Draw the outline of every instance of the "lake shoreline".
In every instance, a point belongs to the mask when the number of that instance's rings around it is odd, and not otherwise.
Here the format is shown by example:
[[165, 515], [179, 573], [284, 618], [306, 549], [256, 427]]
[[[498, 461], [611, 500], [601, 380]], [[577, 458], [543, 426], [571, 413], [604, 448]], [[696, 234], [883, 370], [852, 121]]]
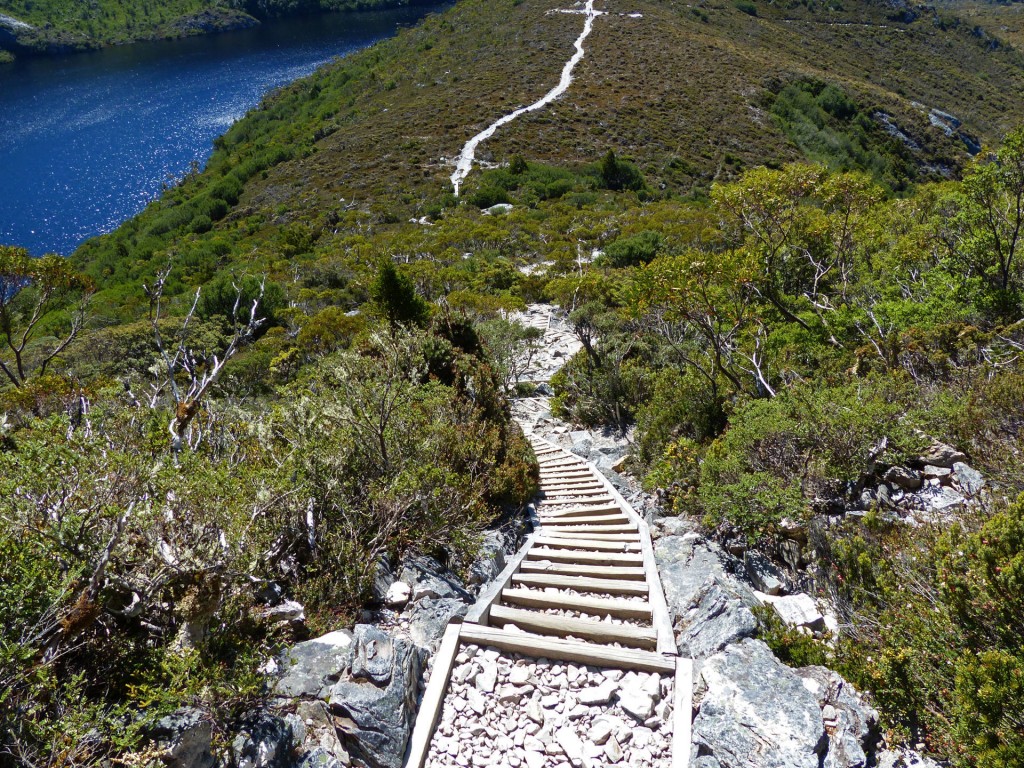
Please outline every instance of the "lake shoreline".
[[278, 14], [261, 18], [237, 9], [222, 8], [210, 9], [181, 17], [149, 34], [126, 37], [122, 39], [88, 39], [63, 30], [48, 30], [33, 26], [7, 14], [0, 14], [0, 70], [20, 60], [39, 58], [51, 59], [98, 51], [107, 48], [211, 36], [247, 30], [288, 19], [318, 16], [341, 13], [350, 14], [434, 4], [431, 0], [359, 0], [355, 7], [341, 10], [324, 9], [313, 11], [305, 10]]

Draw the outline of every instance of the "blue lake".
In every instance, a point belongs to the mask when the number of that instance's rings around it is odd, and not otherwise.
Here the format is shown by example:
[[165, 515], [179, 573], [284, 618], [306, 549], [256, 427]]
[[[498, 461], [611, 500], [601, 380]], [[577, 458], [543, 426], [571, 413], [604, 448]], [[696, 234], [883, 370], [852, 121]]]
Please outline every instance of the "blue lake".
[[88, 237], [110, 231], [143, 208], [167, 184], [182, 176], [193, 162], [204, 163], [212, 149], [212, 140], [258, 103], [268, 91], [312, 72], [319, 65], [366, 47], [443, 6], [419, 5], [388, 10], [329, 15], [269, 22], [255, 29], [176, 41], [137, 44], [59, 58], [24, 60], [0, 69], [0, 244], [20, 245], [36, 255], [51, 251], [67, 255]]

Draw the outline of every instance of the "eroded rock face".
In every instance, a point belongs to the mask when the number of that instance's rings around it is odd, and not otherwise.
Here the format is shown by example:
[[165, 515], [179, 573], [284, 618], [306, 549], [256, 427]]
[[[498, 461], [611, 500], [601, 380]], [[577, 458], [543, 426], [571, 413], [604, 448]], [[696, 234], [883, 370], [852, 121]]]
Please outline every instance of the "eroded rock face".
[[301, 744], [305, 736], [305, 727], [302, 721], [293, 714], [280, 717], [265, 711], [256, 711], [244, 717], [238, 734], [233, 741], [231, 749], [233, 763], [236, 768], [287, 768], [292, 762], [293, 753]]
[[438, 599], [443, 598], [454, 598], [468, 603], [473, 601], [472, 595], [465, 589], [465, 585], [450, 571], [445, 568], [434, 558], [423, 556], [408, 557], [404, 562], [400, 576], [400, 580], [411, 585], [412, 593], [411, 597], [412, 603], [424, 598]]
[[829, 747], [823, 764], [823, 768], [861, 768], [868, 765], [868, 756], [873, 752], [878, 740], [878, 712], [862, 701], [853, 687], [837, 673], [825, 667], [813, 666], [799, 669], [797, 673], [802, 679], [805, 687], [815, 696], [822, 711], [822, 719], [829, 737]]
[[794, 671], [779, 662], [763, 642], [748, 639], [732, 646], [704, 661], [700, 674], [706, 688], [694, 726], [694, 742], [698, 749], [697, 756], [713, 756], [722, 768], [819, 768], [829, 744], [817, 699]]
[[393, 638], [371, 625], [357, 625], [354, 634], [354, 649], [350, 679], [336, 684], [331, 691], [330, 709], [341, 718], [339, 725], [346, 734], [353, 753], [373, 768], [400, 768], [415, 716], [417, 696], [422, 678], [422, 670], [427, 654], [409, 641]]
[[[727, 554], [695, 533], [686, 533], [682, 535], [664, 535], [655, 542], [655, 554], [668, 606], [674, 620], [677, 645], [681, 654], [697, 659], [713, 655], [732, 643], [753, 635], [759, 625], [750, 608], [759, 604], [754, 592], [726, 571]], [[668, 526], [667, 531], [684, 530], [686, 526]]]
[[444, 633], [446, 626], [452, 617], [465, 615], [469, 609], [469, 605], [463, 601], [451, 598], [441, 599], [424, 599], [414, 604], [409, 612], [409, 634], [412, 640], [418, 645], [435, 649]]
[[504, 541], [499, 531], [488, 531], [485, 536], [478, 556], [470, 568], [469, 583], [474, 586], [482, 585], [496, 578], [506, 566], [506, 561]]

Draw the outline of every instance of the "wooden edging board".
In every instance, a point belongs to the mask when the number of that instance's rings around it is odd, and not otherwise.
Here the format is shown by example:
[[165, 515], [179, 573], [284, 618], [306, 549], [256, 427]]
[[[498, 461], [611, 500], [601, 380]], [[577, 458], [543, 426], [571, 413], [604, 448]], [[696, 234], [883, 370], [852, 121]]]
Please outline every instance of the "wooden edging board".
[[486, 623], [490, 609], [500, 596], [503, 589], [511, 583], [513, 576], [519, 572], [521, 564], [531, 550], [538, 535], [537, 532], [529, 535], [519, 550], [507, 564], [505, 568], [478, 597], [474, 604], [467, 613], [463, 621], [469, 623]]
[[461, 624], [452, 619], [447, 626], [437, 653], [434, 656], [430, 678], [423, 696], [406, 752], [405, 768], [422, 768], [426, 760], [434, 731], [441, 714], [444, 699], [450, 680], [453, 665], [460, 646], [460, 638]]
[[571, 635], [584, 640], [600, 643], [619, 643], [625, 646], [652, 650], [656, 648], [657, 638], [656, 633], [652, 628], [606, 622], [598, 620], [559, 616], [541, 612], [496, 605], [491, 608], [491, 620], [499, 625], [512, 624], [525, 631], [544, 635], [553, 634], [564, 636]]
[[693, 694], [693, 662], [690, 658], [677, 657], [674, 684], [673, 721], [672, 768], [689, 768], [692, 738]]

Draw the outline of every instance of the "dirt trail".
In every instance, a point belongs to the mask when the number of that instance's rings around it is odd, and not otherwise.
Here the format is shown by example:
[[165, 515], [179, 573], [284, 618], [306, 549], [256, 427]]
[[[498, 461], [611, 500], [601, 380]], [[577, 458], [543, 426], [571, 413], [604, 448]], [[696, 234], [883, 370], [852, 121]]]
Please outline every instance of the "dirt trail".
[[588, 0], [583, 13], [586, 17], [583, 30], [574, 43], [575, 53], [564, 65], [559, 83], [539, 100], [527, 106], [516, 110], [500, 118], [468, 141], [464, 146], [457, 161], [456, 169], [450, 177], [454, 186], [455, 196], [459, 195], [460, 187], [472, 168], [477, 148], [481, 143], [492, 136], [498, 129], [524, 114], [541, 109], [566, 92], [572, 82], [572, 73], [577, 64], [581, 61], [585, 53], [583, 45], [592, 30], [594, 21], [597, 16], [604, 15], [604, 11], [594, 11], [594, 0]]

